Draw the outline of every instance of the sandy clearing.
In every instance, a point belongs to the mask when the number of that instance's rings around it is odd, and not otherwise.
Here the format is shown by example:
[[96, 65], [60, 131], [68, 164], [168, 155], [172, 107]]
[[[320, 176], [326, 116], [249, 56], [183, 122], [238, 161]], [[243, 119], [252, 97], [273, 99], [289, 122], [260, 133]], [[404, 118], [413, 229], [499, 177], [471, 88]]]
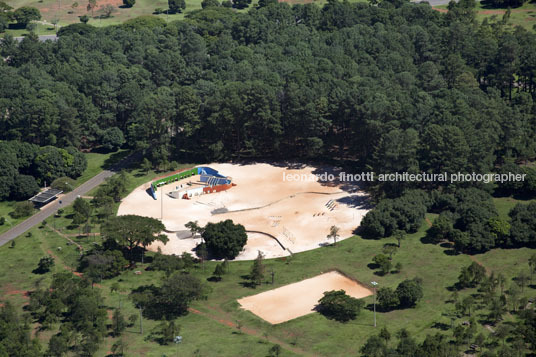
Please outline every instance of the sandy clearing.
[[324, 292], [334, 290], [343, 290], [349, 295], [356, 298], [362, 298], [372, 295], [372, 291], [364, 286], [353, 280], [348, 278], [336, 271], [332, 271], [318, 276], [255, 295], [247, 297], [237, 300], [241, 307], [250, 311], [264, 320], [273, 324], [281, 323], [313, 312]]
[[[309, 175], [313, 173], [332, 172], [333, 168], [319, 168], [300, 166], [291, 168], [266, 164], [206, 164], [224, 175], [232, 177], [236, 186], [227, 191], [195, 197], [190, 200], [174, 199], [165, 194], [189, 182], [195, 183], [199, 177], [192, 177], [160, 187], [155, 201], [147, 192], [150, 182], [137, 188], [122, 201], [117, 215], [136, 214], [160, 219], [163, 201], [163, 221], [167, 231], [177, 232], [186, 230], [184, 225], [188, 222], [197, 220], [200, 225], [230, 219], [245, 226], [246, 230], [269, 234], [248, 233], [248, 243], [237, 260], [253, 260], [259, 250], [268, 258], [288, 256], [289, 250], [294, 253], [320, 247], [328, 242], [327, 236], [332, 225], [340, 227], [340, 239], [349, 238], [368, 210], [363, 206], [367, 196], [355, 186], [343, 185], [337, 182], [323, 183], [316, 181], [289, 181], [282, 175], [287, 174]], [[147, 247], [155, 252], [159, 247], [166, 254], [179, 254], [192, 251], [201, 240], [188, 238], [181, 239], [174, 233], [167, 233], [170, 240], [166, 245], [158, 243]], [[330, 199], [336, 201], [337, 205], [332, 210], [325, 206]], [[211, 213], [218, 208], [229, 211], [221, 214]], [[286, 250], [268, 235], [276, 237]]]

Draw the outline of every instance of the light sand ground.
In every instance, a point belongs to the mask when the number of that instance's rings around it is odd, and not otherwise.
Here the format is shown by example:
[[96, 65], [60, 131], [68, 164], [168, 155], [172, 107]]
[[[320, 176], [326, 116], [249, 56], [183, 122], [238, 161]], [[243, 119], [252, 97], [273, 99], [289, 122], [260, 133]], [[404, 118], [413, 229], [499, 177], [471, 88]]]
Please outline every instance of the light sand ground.
[[[324, 169], [302, 166], [295, 168], [282, 167], [266, 164], [239, 165], [235, 164], [209, 164], [205, 165], [218, 170], [221, 174], [232, 177], [236, 186], [227, 191], [199, 196], [188, 200], [171, 198], [165, 194], [188, 182], [195, 182], [199, 178], [193, 177], [158, 188], [156, 201], [147, 193], [148, 183], [137, 188], [122, 201], [118, 211], [118, 215], [135, 214], [161, 219], [161, 197], [163, 197], [163, 222], [167, 231], [184, 231], [186, 222], [197, 220], [200, 225], [230, 219], [245, 226], [246, 230], [266, 233], [275, 236], [284, 247], [294, 253], [316, 248], [329, 242], [327, 236], [332, 225], [340, 227], [340, 239], [349, 238], [367, 211], [362, 205], [365, 195], [354, 186], [346, 186], [336, 183], [324, 183], [316, 181], [285, 181], [282, 174], [300, 174], [323, 173]], [[267, 258], [286, 256], [291, 254], [273, 239], [266, 235], [255, 233], [248, 233], [248, 243], [237, 259], [242, 260], [254, 259], [260, 249]], [[170, 240], [166, 245], [154, 244], [148, 248], [155, 251], [159, 246], [166, 254], [180, 254], [185, 251], [191, 252], [200, 239], [179, 239], [175, 233], [168, 233]], [[325, 206], [329, 200], [337, 200], [337, 207], [331, 211]], [[215, 209], [227, 209], [228, 213], [218, 214], [211, 214]], [[250, 210], [232, 212], [246, 209]]]
[[265, 320], [273, 324], [281, 323], [313, 312], [324, 292], [334, 290], [343, 290], [349, 295], [356, 298], [361, 298], [372, 295], [372, 291], [355, 281], [348, 278], [337, 272], [333, 271], [318, 276], [255, 295], [239, 299], [238, 302], [243, 308], [250, 311]]

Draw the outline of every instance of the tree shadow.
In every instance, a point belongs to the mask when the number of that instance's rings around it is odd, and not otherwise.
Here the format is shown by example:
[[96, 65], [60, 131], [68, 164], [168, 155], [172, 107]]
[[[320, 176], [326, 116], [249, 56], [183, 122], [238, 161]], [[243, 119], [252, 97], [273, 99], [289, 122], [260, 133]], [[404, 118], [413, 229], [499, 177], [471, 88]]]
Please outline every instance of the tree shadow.
[[438, 329], [442, 331], [446, 331], [450, 329], [450, 325], [449, 325], [445, 323], [439, 322], [435, 322], [431, 327], [435, 329]]
[[447, 249], [443, 251], [443, 253], [449, 256], [455, 256], [460, 254], [462, 254], [458, 252], [454, 249]]
[[243, 287], [255, 289], [257, 285], [254, 282], [250, 281], [249, 282], [250, 276], [249, 274], [245, 274], [240, 276], [240, 278], [244, 280], [238, 283]]
[[[128, 156], [131, 153], [128, 151], [117, 151], [119, 152], [115, 152], [108, 157], [104, 162], [102, 166], [103, 168], [107, 170], [111, 169], [119, 162]], [[131, 166], [133, 165], [128, 165]]]

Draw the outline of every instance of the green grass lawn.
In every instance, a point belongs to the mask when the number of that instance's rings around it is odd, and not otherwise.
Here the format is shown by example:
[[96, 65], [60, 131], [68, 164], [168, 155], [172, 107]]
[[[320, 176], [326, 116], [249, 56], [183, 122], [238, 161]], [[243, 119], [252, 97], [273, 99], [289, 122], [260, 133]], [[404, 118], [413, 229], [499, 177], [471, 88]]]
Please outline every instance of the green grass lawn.
[[0, 234], [1, 234], [7, 231], [21, 222], [25, 219], [28, 217], [23, 218], [19, 218], [15, 219], [8, 215], [15, 209], [13, 208], [14, 204], [18, 201], [0, 201], [0, 217], [4, 217], [6, 221], [3, 225], [0, 225]]
[[[127, 354], [152, 356], [171, 355], [179, 348], [179, 355], [230, 356], [257, 356], [266, 354], [275, 341], [281, 342], [286, 356], [294, 355], [292, 349], [297, 349], [311, 355], [338, 356], [356, 355], [365, 340], [386, 325], [392, 333], [404, 327], [420, 340], [428, 333], [440, 332], [435, 323], [439, 322], [443, 328], [451, 323], [449, 313], [454, 307], [448, 301], [452, 293], [447, 289], [456, 282], [461, 267], [473, 262], [468, 255], [448, 255], [443, 247], [420, 242], [429, 224], [424, 223], [419, 232], [408, 236], [393, 259], [394, 263], [400, 262], [403, 266], [401, 273], [379, 276], [367, 266], [385, 243], [395, 243], [394, 239], [369, 240], [353, 237], [332, 246], [296, 254], [292, 260], [272, 259], [265, 262], [268, 271], [275, 270], [275, 285], [265, 283], [255, 289], [244, 287], [242, 276], [248, 274], [252, 262], [231, 262], [229, 273], [216, 283], [206, 281], [215, 267], [216, 262], [207, 262], [204, 269], [199, 267], [192, 272], [210, 286], [211, 290], [207, 301], [197, 301], [191, 306], [207, 315], [189, 314], [178, 319], [184, 341], [180, 346], [162, 346], [145, 340], [139, 333], [138, 325], [128, 328], [123, 337], [128, 346]], [[424, 297], [416, 308], [378, 314], [378, 329], [372, 328], [373, 314], [366, 308], [356, 320], [344, 324], [329, 320], [316, 312], [278, 325], [271, 325], [249, 312], [240, 309], [236, 299], [312, 277], [334, 268], [339, 269], [367, 285], [373, 279], [383, 286], [394, 287], [405, 278], [419, 277], [423, 279]], [[6, 274], [0, 274], [0, 286], [6, 297], [21, 306], [27, 299], [20, 293], [7, 294], [8, 291], [32, 290], [36, 284], [48, 284], [51, 274], [38, 275], [32, 273], [41, 257], [51, 252], [56, 258], [55, 271], [76, 266], [79, 253], [74, 245], [67, 245], [67, 240], [47, 228], [33, 228], [31, 237], [22, 236], [17, 238], [15, 248], [0, 247], [0, 256]], [[509, 281], [523, 269], [528, 269], [526, 262], [531, 253], [529, 249], [504, 250], [498, 249], [474, 257], [488, 268], [508, 276]], [[157, 283], [164, 273], [144, 270], [147, 264], [136, 267], [143, 274], [137, 275], [129, 271], [114, 279], [101, 282], [98, 288], [102, 289], [108, 310], [119, 305], [119, 295], [110, 291], [111, 284], [118, 282], [126, 291], [141, 285]], [[121, 295], [123, 313], [127, 316], [138, 313], [125, 294]], [[235, 323], [239, 321], [249, 332], [254, 331], [254, 336], [240, 332], [220, 321]], [[105, 355], [115, 340], [109, 336], [96, 355]], [[94, 238], [74, 238], [78, 242], [89, 249]], [[157, 321], [144, 320], [144, 337]], [[460, 296], [476, 293], [475, 289], [460, 291]], [[534, 296], [534, 290], [526, 287], [525, 296]], [[479, 318], [485, 319], [485, 309], [476, 313]], [[454, 325], [469, 318], [455, 318]], [[370, 308], [372, 296], [364, 299]], [[479, 326], [479, 331], [489, 335], [488, 331]]]
[[[59, 26], [65, 26], [74, 23], [80, 22], [79, 17], [87, 14], [90, 18], [89, 24], [99, 27], [120, 24], [128, 20], [144, 15], [154, 15], [154, 11], [158, 8], [162, 9], [164, 13], [156, 15], [167, 22], [184, 19], [185, 15], [193, 11], [202, 9], [201, 4], [202, 0], [186, 0], [186, 8], [182, 13], [174, 14], [166, 14], [165, 11], [168, 7], [168, 0], [136, 0], [136, 4], [131, 8], [121, 8], [122, 2], [117, 0], [97, 0], [97, 6], [92, 15], [91, 11], [88, 12], [86, 7], [87, 2], [75, 0], [5, 0], [9, 5], [15, 8], [25, 6], [29, 6], [38, 8], [42, 15], [42, 20], [47, 24], [38, 24], [36, 31], [37, 35], [54, 34], [55, 30], [52, 23], [55, 19], [59, 21]], [[109, 18], [101, 18], [100, 8], [107, 4], [112, 4], [116, 9]], [[14, 30], [10, 29], [6, 31], [14, 36], [21, 36], [28, 32], [23, 29]], [[309, 0], [290, 0], [289, 4], [302, 4], [309, 3]], [[258, 0], [253, 0], [249, 8], [238, 10], [240, 12], [244, 12], [256, 6]], [[313, 0], [313, 3], [322, 6], [327, 3], [327, 0]], [[365, 2], [368, 0], [348, 0], [351, 2]], [[78, 6], [72, 7], [76, 2]]]
[[[511, 27], [520, 26], [528, 30], [534, 30], [534, 25], [536, 25], [536, 2], [532, 2], [528, 1], [523, 6], [511, 9], [511, 14], [507, 25]], [[485, 19], [500, 21], [507, 10], [507, 8], [494, 8], [489, 6], [482, 2], [477, 2], [476, 10], [478, 11], [476, 18], [479, 22]], [[447, 5], [439, 5], [433, 7], [440, 9], [447, 9]]]
[[[425, 221], [418, 232], [407, 236], [398, 252], [393, 256], [393, 263], [402, 263], [402, 272], [381, 276], [369, 267], [373, 256], [381, 252], [384, 244], [397, 242], [393, 239], [366, 240], [356, 236], [330, 246], [296, 254], [290, 259], [277, 258], [265, 261], [266, 271], [275, 270], [275, 285], [265, 283], [255, 289], [243, 286], [244, 276], [249, 273], [252, 262], [231, 262], [229, 271], [220, 282], [207, 282], [217, 262], [207, 262], [203, 269], [200, 265], [191, 272], [211, 288], [207, 299], [194, 302], [191, 306], [202, 314], [191, 313], [178, 319], [184, 342], [179, 345], [161, 346], [144, 338], [159, 322], [144, 319], [144, 335], [139, 335], [139, 325], [130, 326], [122, 337], [128, 348], [126, 354], [136, 356], [189, 355], [212, 356], [264, 356], [275, 342], [281, 344], [284, 357], [299, 354], [327, 356], [342, 356], [357, 355], [365, 340], [385, 326], [393, 333], [404, 327], [419, 341], [426, 335], [442, 332], [452, 337], [451, 322], [455, 326], [470, 318], [466, 316], [451, 318], [454, 306], [450, 301], [452, 294], [450, 289], [457, 280], [461, 268], [477, 261], [491, 271], [503, 273], [507, 278], [507, 287], [514, 284], [514, 278], [522, 271], [528, 272], [527, 262], [533, 251], [529, 249], [497, 249], [471, 257], [467, 255], [452, 255], [449, 249], [437, 245], [425, 244], [421, 241], [429, 224]], [[332, 269], [338, 269], [367, 285], [375, 279], [381, 287], [393, 287], [406, 278], [420, 277], [423, 281], [424, 297], [415, 308], [377, 313], [378, 328], [373, 329], [372, 296], [364, 299], [367, 306], [356, 320], [346, 323], [329, 320], [316, 312], [278, 325], [272, 325], [239, 307], [237, 299], [318, 275]], [[17, 238], [15, 247], [0, 246], [0, 259], [3, 263], [0, 276], [0, 293], [20, 307], [29, 300], [23, 292], [50, 283], [51, 273], [40, 275], [32, 273], [41, 257], [51, 254], [57, 259], [53, 271], [77, 268], [79, 253], [76, 245], [70, 244], [66, 238], [52, 231], [51, 226], [61, 227], [64, 233], [77, 233], [77, 228], [69, 228], [71, 207], [67, 207], [62, 215], [54, 221], [49, 218], [47, 227], [34, 227], [31, 237], [23, 236]], [[138, 312], [128, 298], [127, 292], [138, 286], [157, 283], [164, 276], [162, 272], [145, 270], [147, 263], [134, 269], [142, 272], [139, 276], [130, 270], [111, 280], [102, 281], [96, 288], [101, 289], [104, 296], [103, 303], [110, 312], [122, 302], [122, 312], [127, 317]], [[129, 191], [159, 175], [152, 171], [145, 173], [135, 169], [130, 172]], [[508, 198], [496, 198], [495, 202], [502, 215], [518, 201]], [[100, 237], [68, 237], [89, 250], [95, 241], [100, 241]], [[107, 336], [96, 355], [105, 356], [116, 339]], [[477, 305], [473, 314], [481, 324], [486, 321], [487, 307]], [[536, 295], [536, 290], [526, 286], [522, 296], [531, 297]], [[477, 293], [476, 289], [466, 289], [459, 292], [460, 298]], [[120, 294], [111, 292], [111, 287], [117, 281], [124, 292]], [[479, 324], [478, 331], [491, 339], [489, 331]], [[45, 343], [54, 330], [40, 335]], [[243, 325], [242, 332], [228, 324]], [[433, 221], [438, 215], [427, 215], [428, 221]], [[514, 316], [507, 314], [504, 321], [512, 321]], [[147, 253], [147, 262], [153, 253]]]
[[528, 200], [524, 200], [516, 199], [512, 197], [500, 197], [498, 198], [494, 197], [493, 201], [498, 212], [500, 217], [505, 219], [509, 219], [508, 215], [511, 209], [520, 203], [523, 204], [527, 204], [534, 201], [535, 203], [536, 199]]
[[[45, 24], [37, 23], [35, 28], [34, 31], [37, 35], [52, 35], [56, 33], [54, 26]], [[28, 32], [28, 30], [26, 29], [7, 29], [5, 33], [0, 34], [0, 37], [2, 37], [7, 33], [15, 37], [25, 36]]]
[[75, 180], [77, 186], [85, 182], [105, 169], [116, 163], [127, 156], [130, 152], [126, 150], [117, 150], [119, 151], [102, 154], [104, 153], [84, 153], [88, 163], [87, 167], [83, 174]]

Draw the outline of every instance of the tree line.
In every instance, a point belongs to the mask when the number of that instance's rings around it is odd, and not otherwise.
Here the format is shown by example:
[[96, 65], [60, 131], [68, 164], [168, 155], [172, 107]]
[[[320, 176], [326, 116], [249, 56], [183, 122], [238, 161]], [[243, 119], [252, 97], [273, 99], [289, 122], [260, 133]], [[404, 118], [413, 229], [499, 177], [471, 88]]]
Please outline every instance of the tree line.
[[284, 158], [351, 157], [356, 167], [371, 167], [376, 172], [413, 171], [439, 172], [488, 171], [509, 159], [523, 160], [535, 157], [534, 102], [535, 35], [520, 28], [511, 31], [500, 21], [477, 24], [473, 10], [474, 2], [467, 0], [452, 5], [448, 14], [437, 13], [428, 4], [413, 4], [403, 1], [384, 1], [377, 5], [331, 1], [326, 6], [270, 4], [240, 14], [216, 5], [188, 14], [185, 20], [166, 24], [149, 20], [98, 29], [84, 23], [63, 28], [58, 43], [41, 43], [31, 34], [18, 46], [8, 35], [1, 45], [1, 53], [5, 60], [0, 67], [0, 75], [11, 80], [0, 85], [1, 105], [0, 138], [26, 141], [40, 145], [72, 146], [89, 148], [106, 144], [111, 131], [126, 138], [128, 145], [143, 150], [155, 165], [179, 156], [199, 157], [206, 160], [257, 157]]
[[81, 175], [87, 167], [87, 161], [84, 155], [75, 148], [71, 146], [61, 148], [50, 145], [43, 146], [21, 141], [0, 141], [0, 176], [0, 200], [11, 199], [22, 200], [28, 198], [38, 191], [39, 187], [47, 184], [50, 186], [54, 180], [63, 177], [68, 177], [75, 178]]

